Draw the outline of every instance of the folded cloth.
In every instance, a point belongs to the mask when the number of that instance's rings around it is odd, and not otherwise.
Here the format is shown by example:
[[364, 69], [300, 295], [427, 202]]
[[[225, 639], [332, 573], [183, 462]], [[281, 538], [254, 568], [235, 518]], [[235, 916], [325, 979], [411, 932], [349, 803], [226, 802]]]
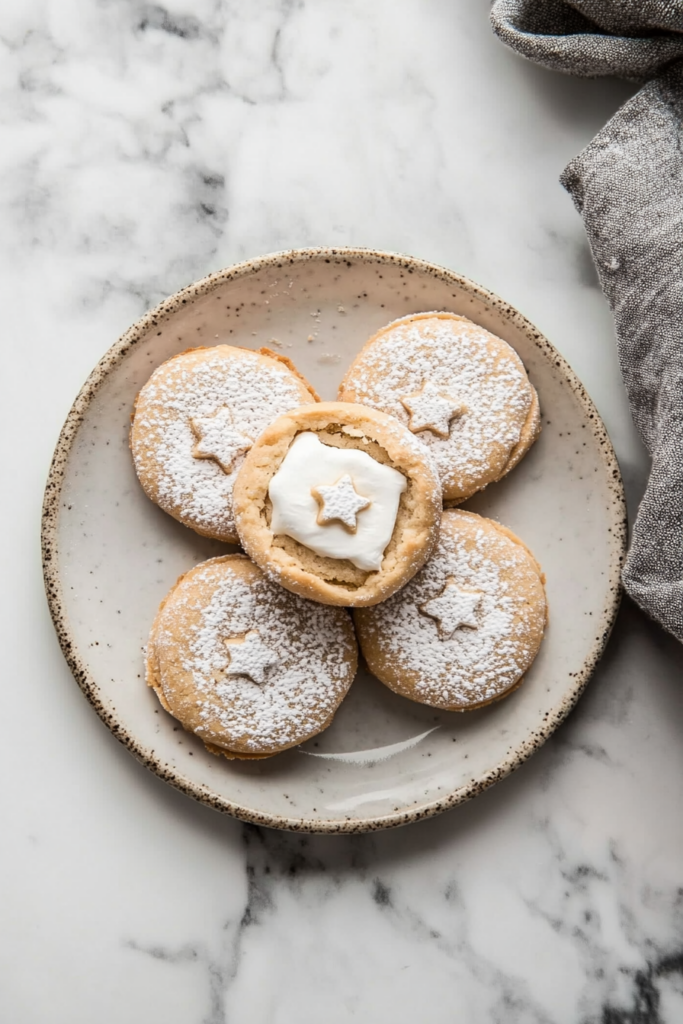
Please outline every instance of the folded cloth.
[[676, 59], [683, 58], [683, 0], [574, 0], [570, 3], [559, 0], [494, 0], [491, 12], [493, 30], [503, 42], [524, 56], [551, 69], [585, 77], [610, 75], [644, 82]]
[[493, 28], [502, 40], [523, 55], [556, 70], [587, 76], [610, 74], [633, 79], [655, 76], [612, 118], [593, 141], [567, 167], [560, 178], [582, 216], [602, 288], [614, 314], [620, 364], [635, 423], [653, 459], [647, 489], [638, 510], [623, 578], [625, 589], [642, 608], [683, 642], [683, 0], [573, 0], [571, 6], [558, 0], [494, 0], [491, 16]]

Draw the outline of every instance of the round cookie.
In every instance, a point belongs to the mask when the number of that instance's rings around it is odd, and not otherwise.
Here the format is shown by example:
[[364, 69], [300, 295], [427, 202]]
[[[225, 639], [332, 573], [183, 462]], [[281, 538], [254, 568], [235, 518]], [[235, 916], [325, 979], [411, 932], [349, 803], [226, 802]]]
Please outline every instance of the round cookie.
[[201, 534], [227, 542], [237, 542], [232, 503], [232, 490], [237, 472], [247, 450], [268, 423], [287, 410], [318, 399], [314, 391], [288, 360], [265, 349], [255, 351], [223, 345], [188, 350], [159, 365], [137, 397], [129, 438], [137, 475], [147, 495], [177, 520]]
[[333, 402], [323, 402], [291, 411], [267, 427], [246, 457], [235, 482], [234, 505], [238, 533], [245, 551], [274, 580], [300, 596], [328, 604], [358, 607], [375, 604], [399, 589], [421, 568], [436, 542], [441, 512], [441, 489], [427, 449], [394, 418], [366, 407]]
[[410, 315], [385, 326], [367, 342], [343, 378], [338, 397], [340, 401], [362, 403], [399, 418], [430, 450], [440, 474], [444, 501], [455, 505], [510, 471], [530, 448], [540, 432], [540, 415], [537, 395], [517, 354], [507, 343], [463, 317], [445, 312]]
[[328, 608], [302, 600], [270, 582], [259, 569], [242, 554], [214, 558], [195, 567], [179, 579], [162, 604], [153, 625], [147, 650], [147, 680], [162, 704], [188, 731], [197, 735], [213, 753], [242, 758], [267, 757], [307, 740], [327, 727], [351, 685], [357, 668], [357, 648], [350, 616], [342, 609]]
[[448, 710], [469, 710], [489, 704], [515, 689], [535, 658], [543, 637], [547, 618], [544, 577], [530, 550], [510, 531], [491, 520], [460, 510], [445, 510], [439, 540], [434, 553], [421, 572], [402, 591], [375, 608], [356, 610], [354, 617], [360, 647], [371, 671], [392, 690], [417, 702]]

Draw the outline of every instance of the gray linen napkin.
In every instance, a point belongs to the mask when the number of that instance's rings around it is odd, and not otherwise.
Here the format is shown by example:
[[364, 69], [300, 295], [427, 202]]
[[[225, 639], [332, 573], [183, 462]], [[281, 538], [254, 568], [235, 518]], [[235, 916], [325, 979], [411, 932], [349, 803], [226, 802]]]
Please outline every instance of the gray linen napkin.
[[497, 36], [519, 53], [552, 69], [584, 76], [614, 75], [635, 80], [652, 79], [618, 111], [590, 144], [567, 167], [560, 178], [582, 216], [603, 291], [614, 314], [620, 364], [635, 423], [651, 455], [652, 467], [646, 491], [639, 507], [623, 578], [625, 589], [641, 607], [683, 642], [683, 0], [572, 0], [571, 5], [557, 0], [494, 0], [490, 19]]

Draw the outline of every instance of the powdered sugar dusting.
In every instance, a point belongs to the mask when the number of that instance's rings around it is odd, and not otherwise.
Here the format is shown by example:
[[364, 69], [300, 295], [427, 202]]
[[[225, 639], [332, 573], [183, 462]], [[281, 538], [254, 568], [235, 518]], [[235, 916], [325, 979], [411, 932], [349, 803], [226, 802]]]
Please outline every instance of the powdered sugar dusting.
[[450, 638], [456, 630], [463, 627], [478, 628], [479, 624], [478, 619], [475, 613], [481, 601], [481, 593], [477, 591], [470, 591], [464, 590], [453, 580], [449, 580], [443, 591], [420, 607], [421, 611], [438, 621], [441, 637]]
[[[181, 582], [161, 614], [154, 642], [161, 667], [163, 687], [164, 665], [177, 665], [191, 678], [195, 731], [205, 742], [245, 752], [271, 752], [299, 742], [321, 730], [344, 697], [353, 679], [355, 648], [346, 611], [317, 604], [288, 593], [259, 574], [248, 579], [233, 569], [230, 561], [213, 560], [198, 568]], [[245, 674], [230, 675], [230, 662], [238, 648], [230, 639], [254, 637], [253, 646], [273, 656], [255, 658], [263, 672], [259, 684]]]
[[312, 492], [320, 504], [318, 519], [319, 524], [326, 524], [334, 520], [339, 520], [348, 528], [355, 531], [357, 524], [357, 517], [359, 512], [369, 507], [373, 503], [368, 499], [363, 497], [356, 492], [351, 475], [345, 474], [333, 485], [320, 485]]
[[237, 536], [231, 500], [235, 478], [244, 458], [245, 451], [234, 450], [228, 472], [213, 458], [196, 458], [193, 453], [197, 445], [197, 437], [191, 421], [207, 426], [210, 416], [229, 417], [233, 434], [254, 440], [274, 418], [314, 398], [286, 367], [252, 352], [218, 346], [203, 353], [187, 353], [191, 358], [177, 357], [158, 368], [139, 396], [132, 441], [133, 454], [138, 470], [143, 466], [147, 474], [155, 477], [159, 504], [191, 526], [221, 538]]
[[[537, 606], [528, 604], [528, 592], [525, 587], [534, 572], [527, 551], [507, 537], [481, 525], [472, 526], [472, 517], [456, 511], [444, 512], [444, 526], [435, 552], [420, 573], [401, 591], [382, 604], [363, 613], [371, 623], [375, 641], [405, 672], [416, 675], [415, 697], [437, 706], [478, 704], [504, 693], [526, 670], [537, 652], [533, 637], [541, 634], [546, 616], [543, 600]], [[424, 609], [432, 609], [448, 592], [455, 580], [461, 592], [473, 594], [471, 627], [454, 628], [450, 634]]]
[[225, 671], [227, 675], [234, 676], [241, 675], [251, 679], [258, 684], [262, 684], [265, 680], [268, 670], [276, 664], [278, 659], [277, 654], [263, 642], [257, 630], [252, 630], [243, 637], [232, 637], [227, 640], [230, 659]]
[[466, 411], [466, 407], [441, 391], [437, 387], [431, 380], [427, 379], [418, 393], [401, 397], [401, 403], [410, 415], [409, 428], [414, 434], [427, 430], [443, 438], [449, 438], [451, 422], [456, 416], [462, 416]]
[[212, 458], [219, 464], [225, 473], [229, 473], [237, 456], [248, 451], [253, 444], [253, 439], [234, 429], [232, 422], [232, 412], [225, 406], [211, 416], [194, 418], [190, 420], [193, 431], [198, 439], [192, 453], [194, 458]]
[[[518, 443], [532, 403], [532, 390], [524, 372], [514, 357], [507, 358], [503, 341], [498, 354], [489, 345], [492, 335], [468, 321], [434, 316], [420, 319], [408, 318], [397, 322], [362, 353], [345, 378], [343, 388], [353, 392], [356, 401], [392, 415], [407, 426], [411, 417], [403, 402], [418, 394], [449, 396], [455, 412], [462, 408], [464, 413], [449, 420], [448, 437], [426, 429], [419, 432], [419, 443], [427, 447], [433, 455], [445, 490], [471, 493], [473, 481], [489, 472], [495, 453], [502, 469], [512, 449]], [[438, 413], [444, 414], [443, 407], [431, 410], [438, 423]], [[419, 426], [420, 418], [412, 426]]]

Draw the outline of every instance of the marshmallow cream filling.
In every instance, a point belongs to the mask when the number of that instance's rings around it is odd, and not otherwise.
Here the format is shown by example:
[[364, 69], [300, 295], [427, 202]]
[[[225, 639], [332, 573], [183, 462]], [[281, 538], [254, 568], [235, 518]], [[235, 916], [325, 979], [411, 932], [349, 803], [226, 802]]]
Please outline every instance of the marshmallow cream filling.
[[[321, 556], [348, 560], [361, 570], [375, 571], [381, 568], [384, 552], [393, 534], [401, 495], [407, 487], [407, 480], [402, 473], [377, 461], [365, 452], [355, 449], [338, 448], [323, 444], [313, 432], [303, 432], [296, 437], [276, 474], [271, 479], [268, 492], [272, 505], [271, 529], [274, 535], [287, 535]], [[348, 487], [345, 476], [350, 477], [356, 494], [370, 503], [355, 514], [355, 531], [339, 519], [321, 521], [321, 507], [318, 489], [334, 487], [342, 480], [342, 487]]]

